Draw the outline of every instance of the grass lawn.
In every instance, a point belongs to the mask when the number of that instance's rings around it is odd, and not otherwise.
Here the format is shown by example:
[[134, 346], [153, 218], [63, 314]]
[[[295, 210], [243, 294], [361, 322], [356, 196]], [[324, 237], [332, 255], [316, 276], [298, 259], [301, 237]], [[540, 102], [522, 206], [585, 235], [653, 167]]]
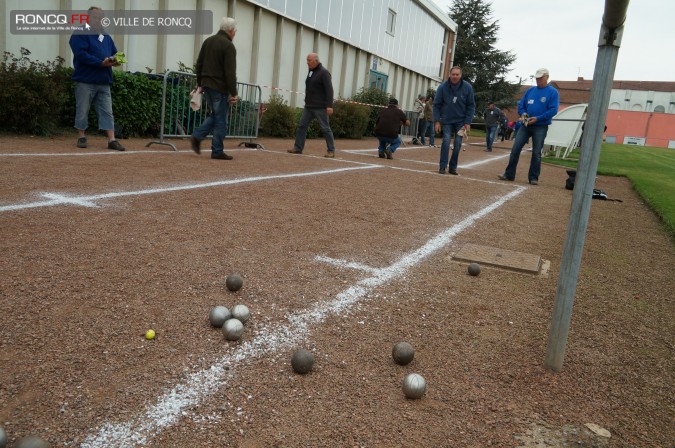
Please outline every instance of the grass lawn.
[[[675, 153], [673, 149], [614, 144], [602, 144], [597, 174], [609, 176], [624, 176], [630, 179], [635, 189], [640, 195], [661, 218], [672, 238], [675, 238]], [[545, 156], [542, 160], [548, 163], [576, 168], [580, 151], [574, 150], [567, 159], [563, 160]]]

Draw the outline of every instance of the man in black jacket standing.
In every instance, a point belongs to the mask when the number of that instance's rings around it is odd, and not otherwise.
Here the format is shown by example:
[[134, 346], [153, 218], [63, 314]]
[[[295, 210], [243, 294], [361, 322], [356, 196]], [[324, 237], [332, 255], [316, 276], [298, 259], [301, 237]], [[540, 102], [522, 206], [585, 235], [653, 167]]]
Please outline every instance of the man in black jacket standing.
[[309, 69], [308, 75], [305, 81], [306, 86], [305, 97], [305, 106], [298, 126], [294, 148], [288, 150], [289, 153], [300, 154], [303, 152], [308, 127], [312, 119], [316, 118], [319, 121], [322, 132], [326, 140], [327, 146], [327, 152], [324, 157], [334, 158], [335, 151], [334, 138], [329, 122], [329, 118], [333, 112], [333, 91], [331, 74], [322, 66], [316, 53], [311, 53], [307, 55], [307, 65]]
[[227, 17], [222, 20], [219, 32], [205, 40], [201, 48], [197, 61], [196, 68], [197, 84], [204, 92], [205, 98], [211, 109], [211, 114], [191, 136], [191, 148], [199, 155], [201, 141], [212, 132], [211, 159], [230, 160], [234, 158], [225, 153], [223, 142], [227, 135], [229, 105], [237, 102], [236, 67], [236, 50], [232, 41], [236, 33], [236, 21], [232, 18]]

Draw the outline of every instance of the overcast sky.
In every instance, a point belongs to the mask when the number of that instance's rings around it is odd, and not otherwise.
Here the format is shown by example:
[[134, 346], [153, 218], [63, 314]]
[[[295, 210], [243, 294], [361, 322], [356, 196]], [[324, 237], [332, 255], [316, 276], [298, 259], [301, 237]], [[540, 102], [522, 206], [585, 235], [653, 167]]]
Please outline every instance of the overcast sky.
[[[514, 51], [517, 58], [506, 80], [517, 82], [521, 76], [526, 84], [532, 84], [529, 78], [540, 67], [547, 67], [551, 73], [551, 80], [571, 81], [580, 76], [592, 80], [597, 53], [600, 29], [605, 0], [492, 0], [493, 20], [498, 20], [499, 27], [497, 49]], [[614, 80], [661, 81], [675, 81], [675, 0], [630, 0]], [[445, 13], [449, 10], [452, 0], [433, 0]]]

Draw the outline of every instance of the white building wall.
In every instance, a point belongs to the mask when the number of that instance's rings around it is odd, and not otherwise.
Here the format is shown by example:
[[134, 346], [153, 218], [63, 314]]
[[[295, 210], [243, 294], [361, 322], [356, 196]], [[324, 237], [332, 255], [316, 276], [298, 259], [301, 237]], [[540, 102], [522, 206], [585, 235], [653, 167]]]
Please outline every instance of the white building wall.
[[269, 86], [273, 86], [273, 67], [270, 67], [270, 63], [274, 63], [275, 59], [275, 42], [277, 30], [277, 19], [275, 15], [267, 11], [263, 10], [261, 14], [260, 33], [260, 38], [258, 50], [257, 61], [258, 68], [256, 80], [251, 79], [249, 82]]
[[[273, 87], [280, 87], [287, 90], [290, 90], [293, 84], [293, 72], [292, 68], [295, 60], [296, 32], [295, 33], [296, 25], [292, 22], [285, 19], [283, 26], [283, 43], [281, 55], [277, 55], [281, 65], [279, 73], [279, 85]], [[286, 100], [289, 101], [297, 96], [284, 91], [282, 92], [277, 92], [283, 95]], [[262, 96], [267, 97], [268, 93], [264, 91]]]
[[675, 113], [675, 93], [669, 92], [639, 91], [637, 90], [613, 89], [610, 95], [610, 109], [623, 110], [653, 112], [660, 106], [665, 113]]
[[[445, 27], [440, 24], [438, 19], [424, 10], [418, 1], [408, 0], [248, 0], [324, 33], [400, 65], [429, 77], [437, 77], [438, 67], [442, 50]], [[393, 36], [386, 32], [389, 9], [396, 11], [396, 29]], [[448, 18], [446, 25], [453, 24]]]

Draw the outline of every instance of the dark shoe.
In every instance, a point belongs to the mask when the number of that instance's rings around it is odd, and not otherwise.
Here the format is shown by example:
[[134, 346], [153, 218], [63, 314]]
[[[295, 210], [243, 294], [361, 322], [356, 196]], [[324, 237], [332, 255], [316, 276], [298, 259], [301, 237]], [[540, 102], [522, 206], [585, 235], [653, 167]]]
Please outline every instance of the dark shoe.
[[324, 157], [329, 158], [334, 158], [335, 156], [335, 152], [333, 151], [327, 151], [327, 152], [324, 156]]
[[79, 138], [78, 138], [76, 146], [79, 148], [87, 148], [88, 146], [86, 137], [81, 137]]
[[225, 160], [232, 160], [233, 158], [233, 156], [231, 156], [223, 152], [224, 153], [218, 153], [214, 154], [212, 153], [211, 157], [212, 159]]
[[384, 158], [386, 157], [384, 152], [378, 152], [378, 157], [380, 158]]
[[201, 148], [200, 149], [201, 142], [202, 141], [193, 136], [191, 136], [191, 148], [196, 154], [200, 154]]
[[295, 154], [302, 154], [302, 151], [299, 151], [295, 149], [291, 149], [287, 150], [288, 153]]
[[501, 180], [509, 181], [513, 181], [513, 179], [510, 179], [508, 178], [504, 175], [498, 175], [498, 178]]
[[538, 185], [538, 181], [536, 180], [532, 180], [528, 182], [530, 183], [528, 184], [533, 185]]
[[387, 159], [393, 159], [393, 156], [391, 150], [387, 149], [385, 149], [385, 152], [384, 150]]
[[484, 152], [492, 152], [492, 150], [490, 149], [485, 149]]
[[441, 174], [445, 175], [446, 173], [446, 171], [444, 170], [439, 170], [438, 173]]
[[113, 140], [108, 142], [108, 149], [110, 149], [118, 151], [125, 151], [125, 149], [117, 140]]
[[454, 169], [449, 169], [449, 174], [454, 175], [458, 175], [458, 172]]

